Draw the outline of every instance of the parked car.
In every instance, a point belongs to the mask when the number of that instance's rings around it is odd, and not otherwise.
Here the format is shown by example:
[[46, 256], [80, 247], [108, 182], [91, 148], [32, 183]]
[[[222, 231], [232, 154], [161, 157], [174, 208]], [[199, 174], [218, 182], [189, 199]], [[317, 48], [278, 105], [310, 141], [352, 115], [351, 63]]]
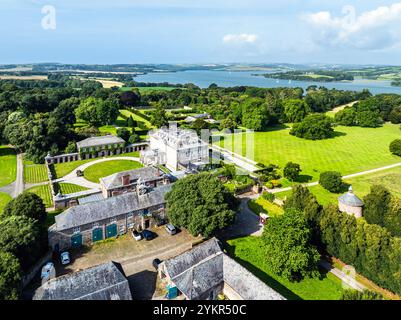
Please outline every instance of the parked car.
[[134, 228], [131, 232], [132, 235], [135, 240], [138, 241], [142, 239], [142, 235], [136, 230]]
[[61, 262], [64, 265], [66, 265], [70, 263], [70, 259], [69, 252], [67, 251], [63, 252], [62, 252], [60, 256]]
[[151, 231], [147, 230], [143, 230], [142, 233], [142, 237], [146, 240], [148, 241], [153, 239], [155, 238], [155, 234]]
[[177, 233], [177, 231], [175, 227], [171, 224], [167, 224], [165, 227], [165, 230], [171, 235], [173, 235]]
[[48, 262], [42, 267], [41, 274], [41, 279], [46, 279], [46, 280], [50, 279], [51, 276], [54, 272], [54, 277], [55, 275], [55, 270], [53, 262]]
[[159, 265], [162, 261], [159, 259], [157, 258], [153, 260], [152, 264], [156, 271], [158, 270], [158, 267]]

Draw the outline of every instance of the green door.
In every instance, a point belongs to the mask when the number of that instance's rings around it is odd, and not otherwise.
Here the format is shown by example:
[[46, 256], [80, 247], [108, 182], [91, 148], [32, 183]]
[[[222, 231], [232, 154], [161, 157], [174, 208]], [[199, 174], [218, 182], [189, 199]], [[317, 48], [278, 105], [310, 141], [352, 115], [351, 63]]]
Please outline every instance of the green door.
[[81, 246], [82, 246], [82, 235], [80, 234], [76, 234], [71, 237], [71, 245], [73, 248], [77, 248]]
[[98, 241], [103, 240], [103, 232], [102, 228], [95, 228], [94, 230], [93, 228], [92, 235], [92, 241], [94, 242]]
[[106, 238], [114, 237], [117, 236], [117, 224], [111, 224], [106, 227]]

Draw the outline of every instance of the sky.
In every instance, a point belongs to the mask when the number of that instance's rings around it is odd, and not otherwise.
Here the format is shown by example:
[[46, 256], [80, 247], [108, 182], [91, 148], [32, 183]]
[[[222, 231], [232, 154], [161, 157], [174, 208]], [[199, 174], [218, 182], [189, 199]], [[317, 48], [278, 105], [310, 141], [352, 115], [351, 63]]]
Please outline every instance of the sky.
[[115, 0], [0, 0], [0, 64], [53, 62], [94, 64], [143, 63], [320, 63], [347, 64], [384, 64], [401, 65], [401, 2], [381, 0], [282, 0], [278, 1], [264, 0]]

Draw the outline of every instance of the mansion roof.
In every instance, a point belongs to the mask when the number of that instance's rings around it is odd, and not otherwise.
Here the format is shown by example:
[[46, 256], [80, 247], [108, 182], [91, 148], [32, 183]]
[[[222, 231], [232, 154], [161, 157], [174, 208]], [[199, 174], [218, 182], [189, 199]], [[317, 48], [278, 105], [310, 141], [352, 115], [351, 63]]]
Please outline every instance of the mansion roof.
[[128, 282], [120, 266], [113, 262], [109, 262], [103, 264], [49, 280], [37, 289], [33, 298], [35, 300], [132, 300], [132, 296], [130, 291]]
[[162, 129], [153, 130], [149, 131], [149, 137], [162, 141], [164, 145], [167, 145], [175, 149], [185, 148], [189, 148], [203, 146], [207, 146], [208, 144], [204, 142], [199, 138], [197, 133], [193, 130], [188, 129], [172, 128], [160, 128]]
[[116, 144], [125, 143], [125, 142], [122, 138], [112, 135], [107, 135], [105, 136], [95, 137], [91, 137], [78, 142], [77, 143], [77, 147], [80, 148], [93, 147], [97, 146], [106, 145]]
[[135, 192], [131, 192], [121, 195], [104, 199], [99, 201], [86, 203], [71, 207], [55, 217], [56, 223], [51, 227], [58, 231], [65, 230], [81, 226], [102, 220], [116, 217], [123, 214], [149, 208], [155, 206], [161, 205], [165, 203], [165, 194], [171, 190], [171, 185], [165, 185], [154, 189], [151, 191], [143, 195], [139, 195]]

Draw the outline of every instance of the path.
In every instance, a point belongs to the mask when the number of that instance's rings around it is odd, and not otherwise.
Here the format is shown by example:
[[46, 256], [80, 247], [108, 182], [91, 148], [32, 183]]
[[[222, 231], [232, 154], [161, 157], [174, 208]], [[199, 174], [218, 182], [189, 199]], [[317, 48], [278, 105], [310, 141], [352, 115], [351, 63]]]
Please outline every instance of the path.
[[89, 181], [83, 177], [77, 177], [76, 172], [78, 170], [84, 171], [87, 168], [95, 164], [108, 161], [121, 160], [127, 160], [140, 162], [140, 159], [136, 157], [122, 156], [121, 157], [105, 158], [98, 159], [84, 164], [79, 166], [76, 168], [71, 172], [65, 176], [61, 178], [52, 181], [55, 182], [63, 182], [70, 183], [82, 186], [91, 189], [98, 189], [100, 184]]
[[[341, 178], [346, 179], [348, 179], [373, 173], [382, 171], [390, 169], [401, 166], [401, 161], [400, 163], [396, 163], [391, 165], [384, 166], [379, 168], [368, 170], [352, 174], [346, 175]], [[269, 189], [267, 190], [271, 193], [278, 193], [288, 191], [292, 189], [292, 187], [285, 187], [287, 188]], [[317, 181], [315, 182], [314, 182], [303, 184], [304, 186], [309, 187], [318, 185], [320, 183]]]
[[261, 169], [257, 167], [256, 162], [240, 155], [229, 150], [223, 148], [216, 145], [211, 145], [210, 147], [214, 152], [212, 153], [217, 153], [222, 155], [224, 159], [225, 160], [235, 164], [236, 165], [250, 172], [254, 172], [258, 170], [260, 170]]
[[13, 182], [0, 188], [0, 192], [4, 192], [8, 194], [12, 197], [15, 198], [24, 191], [24, 185], [23, 172], [24, 168], [23, 163], [23, 154], [19, 153], [17, 155], [16, 180]]
[[319, 264], [324, 268], [337, 277], [342, 281], [344, 285], [346, 284], [350, 287], [354, 289], [359, 291], [363, 291], [367, 289], [364, 285], [360, 283], [355, 279], [342, 271], [339, 269], [332, 266], [329, 262], [325, 260], [321, 260]]
[[254, 212], [249, 209], [248, 205], [248, 201], [255, 199], [260, 195], [256, 194], [248, 194], [250, 193], [238, 196], [241, 202], [238, 211], [237, 211], [235, 220], [233, 224], [223, 230], [218, 234], [218, 238], [223, 239], [228, 239], [241, 236], [249, 236], [247, 235], [260, 236], [263, 231], [263, 227], [259, 223], [259, 218]]

